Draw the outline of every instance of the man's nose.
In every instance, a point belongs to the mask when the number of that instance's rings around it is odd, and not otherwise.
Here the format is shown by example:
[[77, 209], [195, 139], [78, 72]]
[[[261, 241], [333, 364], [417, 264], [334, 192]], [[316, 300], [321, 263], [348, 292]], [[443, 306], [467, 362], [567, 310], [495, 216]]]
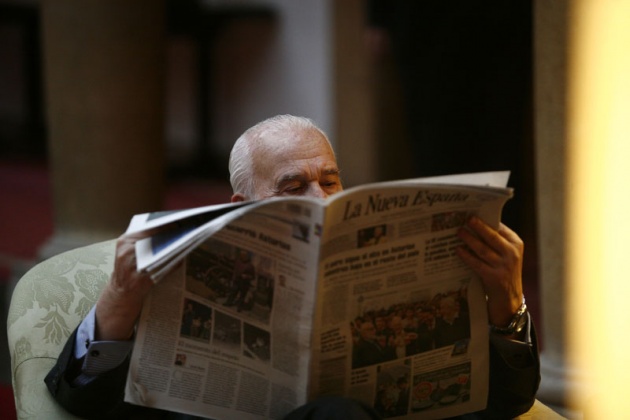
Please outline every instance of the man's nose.
[[319, 183], [315, 182], [310, 184], [309, 193], [308, 195], [315, 198], [319, 198], [324, 199], [328, 197], [328, 195], [324, 190]]

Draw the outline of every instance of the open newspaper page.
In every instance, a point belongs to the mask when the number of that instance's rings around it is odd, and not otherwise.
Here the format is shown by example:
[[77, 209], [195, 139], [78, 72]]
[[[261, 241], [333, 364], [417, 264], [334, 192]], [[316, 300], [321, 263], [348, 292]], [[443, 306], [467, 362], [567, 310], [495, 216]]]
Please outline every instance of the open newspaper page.
[[194, 220], [196, 225], [198, 226], [215, 219], [237, 208], [254, 204], [254, 202], [239, 202], [235, 203], [229, 203], [217, 204], [187, 209], [159, 211], [134, 215], [125, 233], [134, 233], [167, 225], [188, 220], [188, 225], [192, 224], [191, 220]]
[[159, 281], [163, 276], [167, 272], [200, 243], [230, 221], [239, 217], [247, 211], [247, 207], [254, 207], [264, 205], [260, 202], [243, 202], [209, 206], [177, 211], [165, 211], [141, 214], [133, 217], [127, 230], [127, 234], [145, 231], [152, 231], [151, 236], [136, 242], [137, 269], [146, 271], [150, 273], [154, 281]]
[[511, 197], [512, 189], [425, 185], [418, 182], [404, 181], [380, 184], [378, 189], [360, 188], [334, 196], [327, 209], [322, 241], [314, 332], [312, 377], [309, 390], [310, 397], [328, 394], [352, 396], [372, 406], [384, 417], [443, 418], [483, 409], [486, 405], [488, 388], [488, 336], [486, 303], [480, 281], [455, 254], [455, 248], [461, 244], [455, 232], [474, 214], [497, 228], [503, 204]]
[[157, 284], [145, 303], [137, 331], [125, 393], [125, 400], [131, 403], [219, 419], [249, 419], [280, 418], [307, 400], [309, 367], [318, 252], [323, 214], [322, 202], [306, 199], [281, 199], [250, 207], [236, 218], [232, 217], [227, 225], [214, 223], [211, 235], [202, 226], [192, 241], [202, 242], [189, 250], [183, 262]]

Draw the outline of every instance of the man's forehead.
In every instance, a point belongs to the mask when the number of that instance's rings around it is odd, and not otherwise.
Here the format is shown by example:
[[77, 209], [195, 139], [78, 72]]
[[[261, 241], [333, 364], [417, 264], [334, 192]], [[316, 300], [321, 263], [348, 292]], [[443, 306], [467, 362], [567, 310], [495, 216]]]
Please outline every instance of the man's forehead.
[[327, 140], [323, 133], [315, 128], [309, 127], [305, 128], [300, 128], [280, 130], [268, 130], [258, 136], [255, 141], [255, 147], [261, 151], [275, 153], [294, 148], [301, 148], [309, 144], [317, 144], [321, 142], [328, 144]]
[[252, 152], [252, 156], [256, 167], [263, 168], [265, 172], [271, 169], [283, 169], [283, 172], [291, 172], [291, 168], [292, 164], [298, 165], [302, 161], [320, 161], [320, 172], [325, 172], [327, 174], [333, 174], [339, 172], [334, 152], [328, 141], [321, 133], [316, 130], [305, 130], [291, 135], [274, 138], [260, 138]]

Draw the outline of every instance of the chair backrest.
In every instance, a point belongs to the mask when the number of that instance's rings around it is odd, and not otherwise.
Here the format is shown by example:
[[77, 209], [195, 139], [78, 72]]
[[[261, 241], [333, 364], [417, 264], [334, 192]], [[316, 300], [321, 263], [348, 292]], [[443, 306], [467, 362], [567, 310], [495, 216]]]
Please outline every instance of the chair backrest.
[[32, 418], [65, 419], [74, 418], [56, 403], [49, 393], [44, 383], [45, 376], [54, 365], [67, 339], [95, 303], [102, 289], [108, 280], [113, 268], [115, 240], [95, 244], [60, 254], [40, 263], [27, 272], [16, 285], [12, 297], [7, 322], [7, 329], [11, 362], [12, 381], [18, 417], [24, 419]]

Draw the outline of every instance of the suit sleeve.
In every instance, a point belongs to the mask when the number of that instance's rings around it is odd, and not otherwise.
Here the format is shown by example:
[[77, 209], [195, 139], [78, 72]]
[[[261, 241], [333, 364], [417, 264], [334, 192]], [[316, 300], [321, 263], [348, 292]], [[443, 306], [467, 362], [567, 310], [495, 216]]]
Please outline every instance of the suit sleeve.
[[78, 359], [74, 358], [74, 349], [77, 331], [75, 330], [66, 343], [55, 365], [45, 378], [45, 382], [54, 399], [69, 412], [77, 416], [87, 418], [114, 418], [120, 416], [124, 417], [129, 416], [137, 407], [124, 402], [124, 390], [129, 363], [129, 359], [117, 367], [107, 372], [91, 377], [89, 381], [77, 380], [80, 376], [84, 358]]
[[531, 322], [531, 343], [510, 340], [492, 333], [490, 337], [490, 362], [489, 395], [487, 407], [484, 411], [478, 413], [478, 418], [489, 419], [504, 419], [516, 417], [528, 411], [534, 403], [540, 380], [540, 365], [536, 333]]

